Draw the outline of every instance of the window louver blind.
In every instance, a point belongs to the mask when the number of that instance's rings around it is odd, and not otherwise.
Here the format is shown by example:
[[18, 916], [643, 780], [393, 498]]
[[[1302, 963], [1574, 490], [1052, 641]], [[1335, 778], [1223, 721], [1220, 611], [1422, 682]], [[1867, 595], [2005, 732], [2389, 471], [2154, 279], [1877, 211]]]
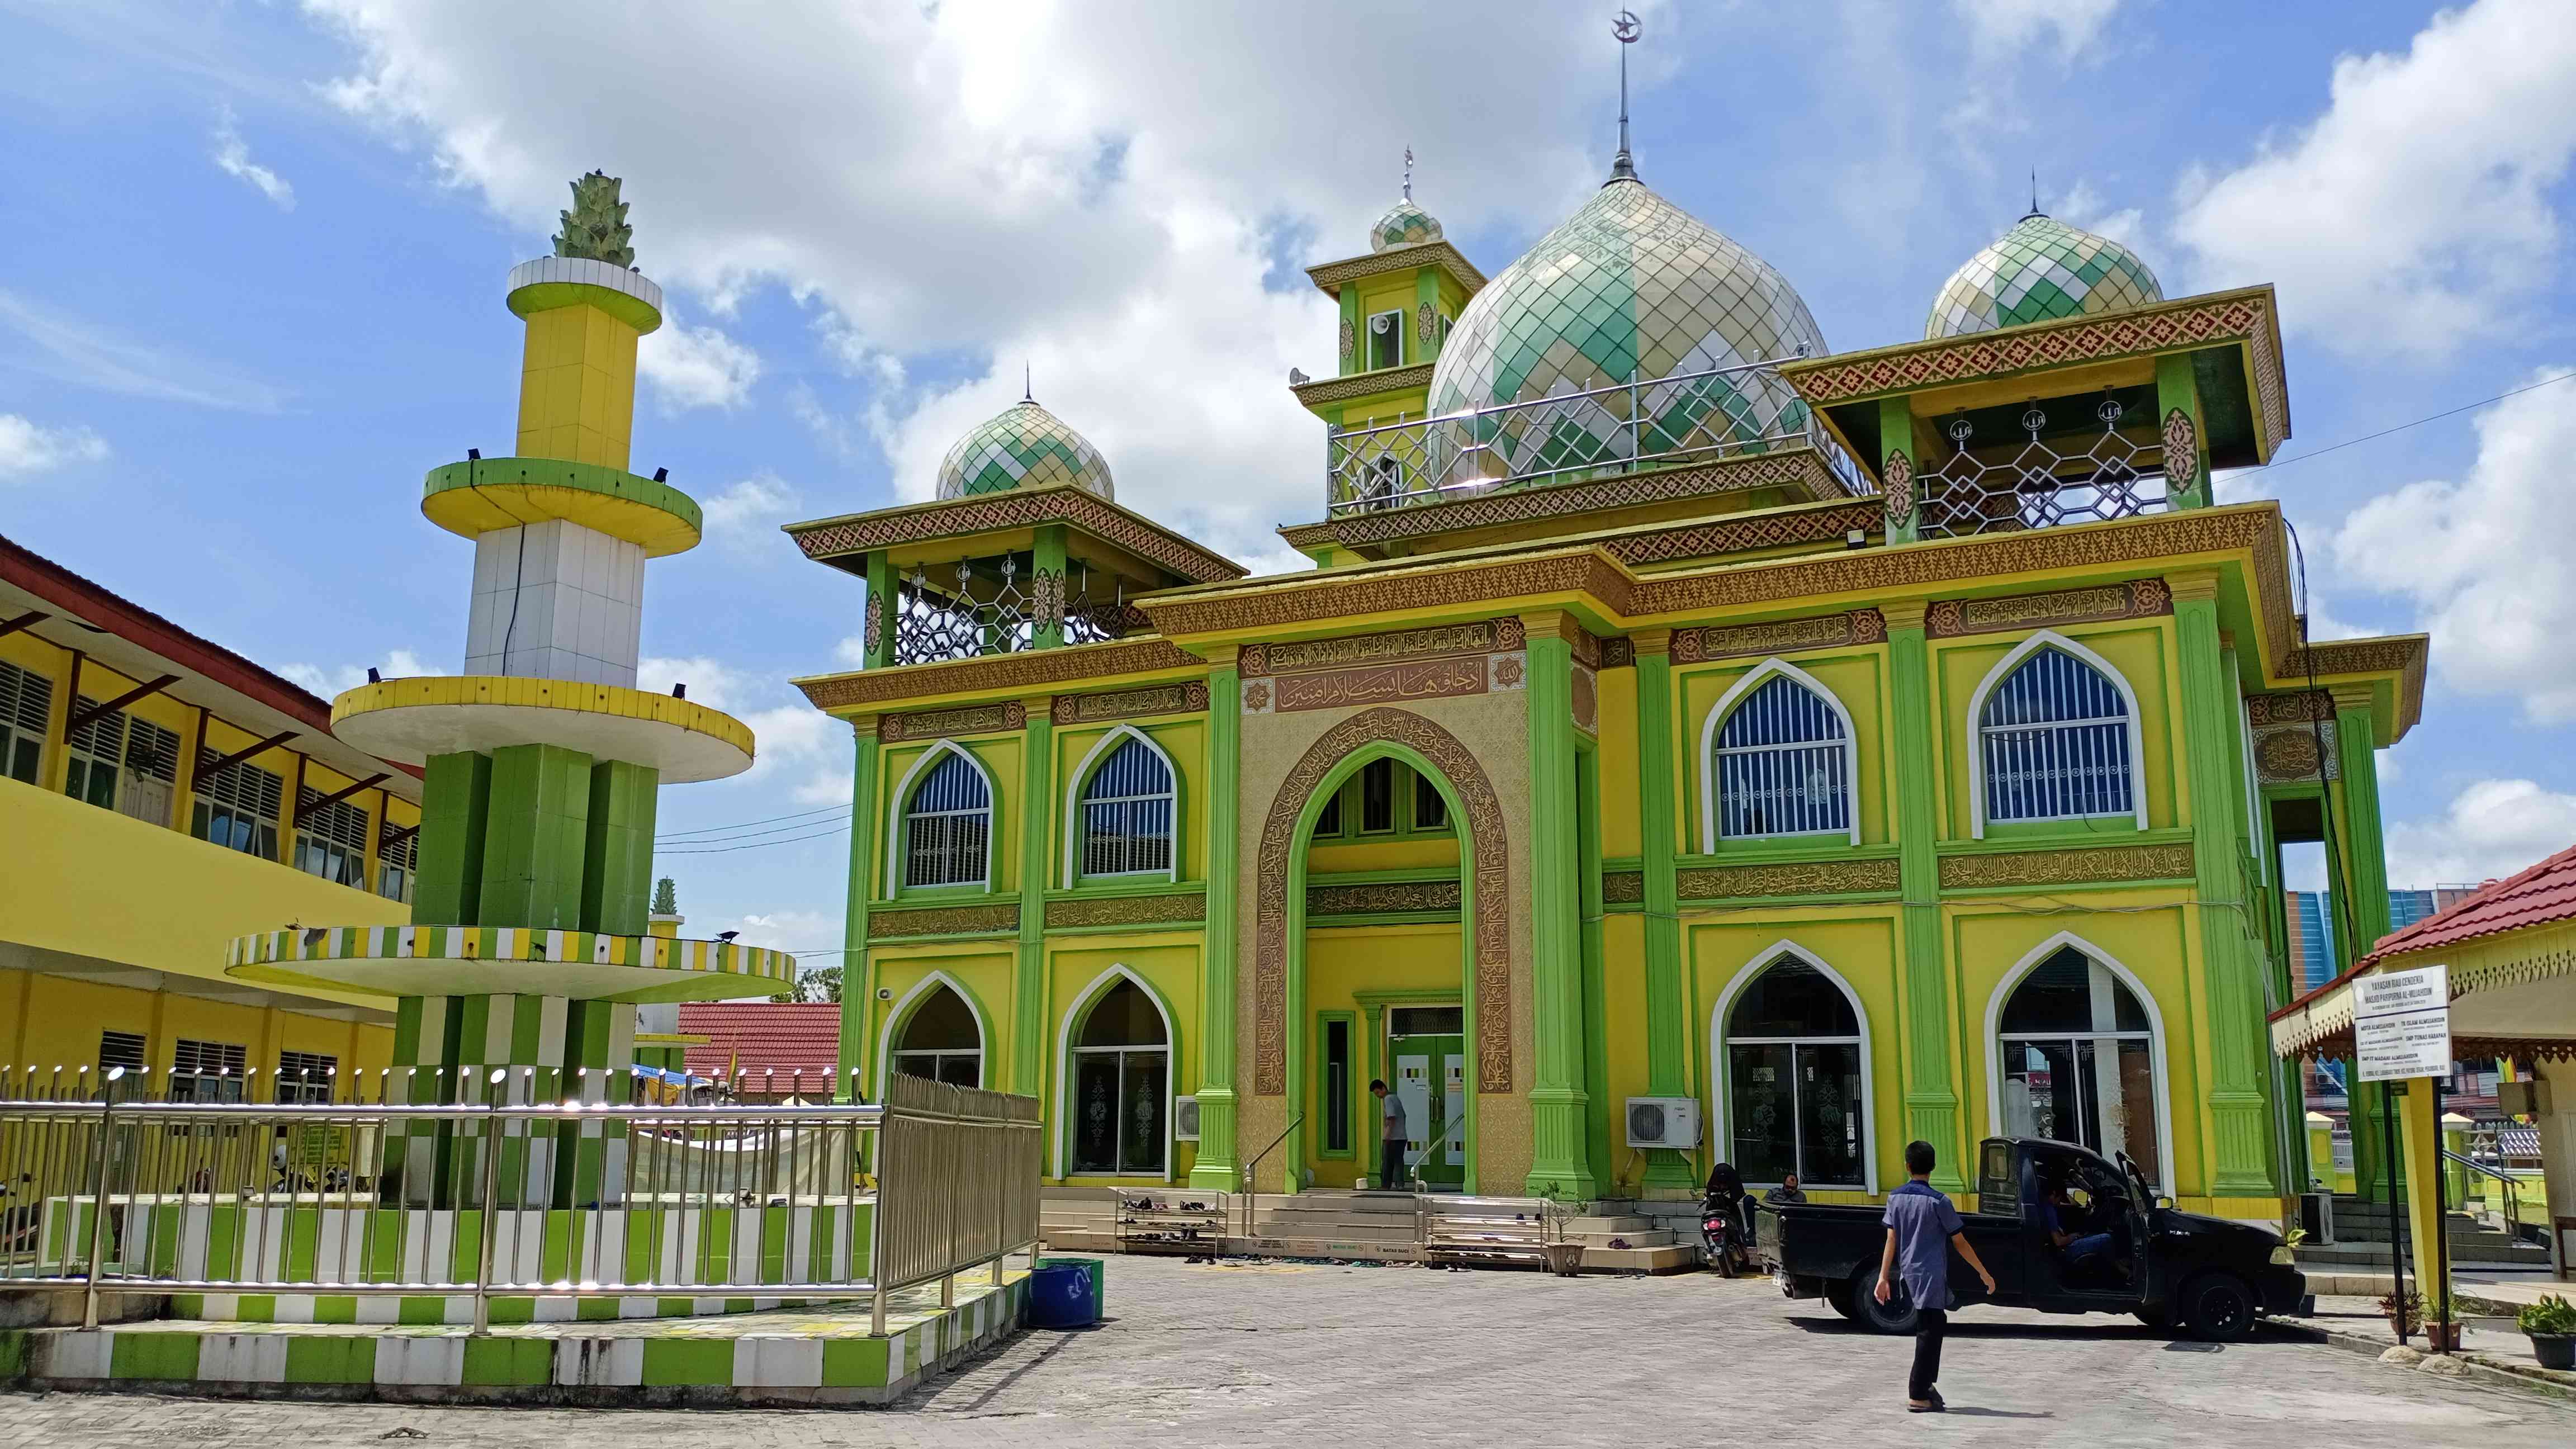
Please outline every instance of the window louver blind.
[[48, 725], [52, 684], [49, 679], [5, 663], [0, 663], [0, 723], [42, 735]]
[[321, 792], [305, 786], [300, 792], [296, 826], [305, 833], [362, 853], [366, 847], [369, 813], [345, 800], [316, 808], [323, 796]]
[[277, 774], [247, 763], [237, 764], [210, 779], [201, 772], [222, 758], [211, 750], [200, 754], [197, 793], [201, 798], [271, 820], [279, 818], [285, 781]]

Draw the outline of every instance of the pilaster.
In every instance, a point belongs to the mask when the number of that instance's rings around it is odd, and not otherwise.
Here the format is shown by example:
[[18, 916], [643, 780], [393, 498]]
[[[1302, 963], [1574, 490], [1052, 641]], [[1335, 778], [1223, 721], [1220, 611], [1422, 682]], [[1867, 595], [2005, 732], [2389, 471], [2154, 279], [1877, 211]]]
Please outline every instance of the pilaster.
[[1882, 473], [1885, 514], [1885, 541], [1889, 544], [1918, 542], [1921, 459], [1917, 457], [1910, 400], [1903, 396], [1883, 398], [1879, 405], [1879, 441], [1882, 457], [1871, 461]]
[[1887, 625], [1896, 791], [1896, 832], [1899, 849], [1901, 997], [1904, 1019], [1904, 1099], [1908, 1137], [1932, 1143], [1937, 1153], [1932, 1185], [1946, 1192], [1966, 1192], [1968, 1140], [1962, 1131], [1951, 1044], [1958, 1039], [1944, 958], [1937, 856], [1939, 783], [1941, 778], [1923, 600], [1880, 604]]
[[1232, 1191], [1240, 1187], [1236, 1128], [1236, 1065], [1241, 702], [1237, 649], [1223, 645], [1209, 652], [1209, 738], [1203, 962], [1203, 1014], [1199, 1055], [1201, 1067], [1198, 1091], [1201, 1136], [1190, 1182], [1192, 1189]]
[[2180, 353], [2160, 355], [2156, 360], [2157, 424], [2164, 440], [2169, 496], [2173, 507], [2186, 509], [2208, 506], [2211, 500], [2207, 433], [2190, 356]]
[[1008, 1091], [1043, 1097], [1046, 990], [1044, 919], [1044, 894], [1050, 882], [1053, 789], [1052, 697], [1038, 696], [1025, 701], [1019, 805], [1014, 809], [997, 801], [996, 819], [1014, 815], [1020, 823], [1018, 875], [1019, 919], [1015, 991], [1013, 1068]]
[[577, 929], [581, 914], [592, 758], [581, 752], [550, 745], [518, 745], [492, 751], [487, 827], [483, 856], [479, 924], [535, 930]]
[[1042, 649], [1062, 647], [1065, 642], [1064, 624], [1067, 593], [1067, 531], [1062, 524], [1050, 524], [1034, 530], [1031, 588], [1038, 605], [1034, 611], [1032, 647]]
[[[1669, 629], [1634, 631], [1640, 788], [1641, 861], [1644, 878], [1644, 957], [1649, 1093], [1658, 1096], [1689, 1096], [1688, 1005], [1684, 989], [1676, 869], [1678, 834], [1675, 782], [1675, 730]], [[1649, 1149], [1644, 1180], [1647, 1187], [1688, 1188], [1696, 1185], [1695, 1165], [1687, 1153], [1668, 1149]]]
[[861, 716], [850, 721], [854, 733], [853, 750], [852, 817], [845, 913], [845, 941], [840, 963], [842, 971], [842, 1005], [835, 1100], [849, 1101], [857, 1090], [856, 1083], [874, 1081], [867, 1072], [868, 1028], [874, 1009], [873, 975], [866, 969], [869, 908], [876, 846], [883, 828], [877, 802], [878, 739], [874, 716]]
[[[2333, 887], [2348, 892], [2348, 928], [2337, 932], [2341, 961], [2347, 967], [2366, 955], [2390, 927], [2389, 888], [2376, 768], [2375, 714], [2370, 691], [2365, 685], [2333, 690], [2340, 800], [2333, 819], [2343, 839], [2337, 844], [2343, 864], [2343, 879]], [[2356, 1191], [2367, 1200], [2386, 1200], [2392, 1173], [2387, 1146], [2387, 1121], [2393, 1103], [2384, 1085], [2351, 1081], [2348, 1108], [2354, 1146]], [[2402, 1157], [2393, 1174], [2402, 1189], [2405, 1179]]]
[[1533, 1160], [1525, 1191], [1588, 1200], [1596, 1190], [1585, 1152], [1584, 1029], [1579, 921], [1576, 749], [1572, 689], [1571, 619], [1556, 610], [1522, 615], [1527, 630], [1528, 747], [1532, 790], [1529, 846], [1536, 1073], [1532, 1092]]
[[867, 554], [865, 561], [866, 588], [862, 626], [863, 667], [869, 669], [887, 668], [895, 662], [899, 591], [895, 570], [889, 553], [880, 550]]

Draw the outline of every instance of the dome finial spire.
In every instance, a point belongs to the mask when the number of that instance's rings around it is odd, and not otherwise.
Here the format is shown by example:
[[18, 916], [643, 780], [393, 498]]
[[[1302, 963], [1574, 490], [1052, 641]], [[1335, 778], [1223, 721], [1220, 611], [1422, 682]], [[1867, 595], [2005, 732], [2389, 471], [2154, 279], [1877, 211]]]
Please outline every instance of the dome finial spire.
[[1404, 163], [1402, 189], [1402, 198], [1407, 201], [1411, 201], [1411, 177], [1414, 161], [1414, 155], [1408, 143], [1404, 150]]
[[1640, 24], [1634, 12], [1623, 9], [1614, 17], [1613, 34], [1620, 43], [1620, 85], [1619, 144], [1612, 167], [1612, 179], [1636, 179], [1629, 139], [1628, 89], [1627, 80], [1627, 47], [1635, 43], [1640, 35]]
[[2044, 214], [2040, 209], [2036, 185], [2036, 167], [2032, 166], [2030, 176], [2030, 206], [2026, 216], [2039, 216]]
[[1033, 402], [1033, 369], [1031, 364], [1024, 359], [1024, 402]]

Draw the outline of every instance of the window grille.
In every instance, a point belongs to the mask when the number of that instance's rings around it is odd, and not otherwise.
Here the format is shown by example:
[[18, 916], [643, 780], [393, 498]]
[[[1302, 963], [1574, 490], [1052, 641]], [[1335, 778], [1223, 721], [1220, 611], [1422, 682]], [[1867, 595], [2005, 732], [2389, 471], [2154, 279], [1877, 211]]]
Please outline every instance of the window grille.
[[281, 1103], [330, 1103], [337, 1065], [336, 1055], [282, 1050], [279, 1057], [274, 1098]]
[[1168, 762], [1143, 741], [1130, 737], [1113, 750], [1084, 786], [1082, 873], [1087, 876], [1167, 872], [1172, 868], [1175, 788]]
[[213, 843], [271, 860], [277, 859], [277, 820], [282, 803], [284, 781], [279, 774], [242, 762], [210, 777], [204, 772], [222, 757], [211, 751], [203, 751], [199, 759], [192, 833]]
[[1813, 690], [1785, 675], [1766, 680], [1740, 701], [1719, 728], [1716, 751], [1719, 834], [1727, 838], [1850, 832], [1852, 819], [1847, 734], [1839, 714]]
[[0, 773], [24, 783], [36, 783], [40, 776], [41, 755], [50, 717], [52, 680], [6, 663], [0, 663]]
[[1980, 727], [1987, 820], [1994, 822], [2133, 815], [2135, 798], [2130, 759], [2130, 719], [2126, 700], [2116, 685], [2099, 670], [2060, 649], [2045, 648], [2035, 652], [1994, 688], [1982, 706]]
[[142, 1034], [108, 1030], [101, 1033], [97, 1066], [102, 1074], [114, 1068], [123, 1067], [129, 1074], [143, 1071], [146, 1061], [146, 1039]]
[[992, 796], [983, 774], [961, 754], [946, 754], [916, 789], [906, 814], [906, 886], [920, 887], [986, 883], [987, 879]]

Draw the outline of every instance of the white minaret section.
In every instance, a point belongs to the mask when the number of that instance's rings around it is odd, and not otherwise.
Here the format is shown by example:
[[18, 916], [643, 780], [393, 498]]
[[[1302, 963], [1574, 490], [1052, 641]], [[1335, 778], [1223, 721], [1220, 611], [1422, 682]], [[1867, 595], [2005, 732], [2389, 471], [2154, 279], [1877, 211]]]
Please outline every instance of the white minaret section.
[[549, 520], [479, 535], [465, 664], [466, 674], [547, 678], [632, 687], [636, 682], [645, 558], [643, 548], [567, 521]]

